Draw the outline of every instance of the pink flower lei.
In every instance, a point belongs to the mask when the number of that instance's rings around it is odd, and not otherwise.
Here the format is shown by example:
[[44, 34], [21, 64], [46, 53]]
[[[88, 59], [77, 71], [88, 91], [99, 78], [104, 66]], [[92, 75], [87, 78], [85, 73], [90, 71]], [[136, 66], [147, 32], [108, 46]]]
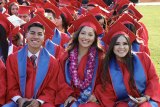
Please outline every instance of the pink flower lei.
[[80, 80], [79, 76], [78, 75], [78, 47], [75, 47], [70, 53], [69, 59], [70, 61], [69, 72], [70, 70], [71, 77], [74, 84], [77, 88], [84, 89], [89, 86], [92, 81], [94, 71], [95, 65], [96, 49], [97, 48], [93, 47], [90, 48], [87, 62], [87, 64], [86, 68], [87, 66], [85, 78], [84, 80]]

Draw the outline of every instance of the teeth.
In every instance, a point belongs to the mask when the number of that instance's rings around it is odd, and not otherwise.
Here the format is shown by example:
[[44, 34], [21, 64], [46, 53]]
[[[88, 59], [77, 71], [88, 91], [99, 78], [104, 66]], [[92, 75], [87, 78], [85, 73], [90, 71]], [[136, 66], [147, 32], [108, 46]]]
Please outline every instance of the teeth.
[[126, 51], [119, 51], [120, 53], [124, 53]]
[[89, 42], [85, 40], [81, 40], [83, 41], [82, 42], [87, 43]]
[[33, 42], [37, 42], [35, 43], [39, 42], [35, 40], [30, 40]]

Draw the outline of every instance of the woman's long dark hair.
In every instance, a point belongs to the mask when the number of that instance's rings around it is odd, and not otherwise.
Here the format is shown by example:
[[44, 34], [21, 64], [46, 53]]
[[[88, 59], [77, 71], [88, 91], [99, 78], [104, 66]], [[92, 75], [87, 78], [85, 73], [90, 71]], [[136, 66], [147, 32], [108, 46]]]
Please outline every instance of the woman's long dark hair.
[[59, 15], [61, 16], [62, 20], [62, 26], [64, 29], [65, 33], [67, 33], [67, 31], [69, 24], [67, 21], [67, 20], [64, 14]]
[[123, 60], [127, 67], [130, 77], [129, 81], [128, 82], [129, 85], [131, 90], [132, 90], [136, 89], [134, 81], [134, 67], [132, 59], [131, 46], [130, 42], [129, 37], [126, 36], [121, 34], [117, 34], [119, 35], [114, 36], [111, 41], [109, 45], [109, 48], [105, 56], [103, 64], [103, 70], [101, 76], [102, 87], [105, 91], [105, 88], [107, 84], [107, 83], [111, 83], [109, 73], [109, 63], [112, 57], [115, 57], [115, 55], [113, 51], [113, 49], [116, 43], [117, 39], [121, 36], [122, 36], [126, 39], [129, 46], [129, 51], [125, 57], [124, 56]]
[[[136, 35], [137, 34], [137, 30], [135, 26], [136, 25], [134, 25], [130, 23], [123, 24], [126, 26], [126, 27]], [[144, 43], [143, 40], [142, 40], [138, 38], [136, 38], [133, 42], [133, 43], [142, 44]]]
[[[70, 54], [70, 51], [72, 51], [74, 47], [78, 45], [78, 38], [81, 31], [84, 26], [83, 26], [79, 28], [73, 35], [70, 41], [69, 42], [68, 47], [66, 49]], [[99, 50], [103, 51], [103, 49], [100, 44], [98, 37], [98, 36], [95, 31], [95, 40], [92, 45], [93, 46], [94, 46]]]
[[123, 25], [127, 26], [126, 27], [136, 35], [136, 31], [137, 33], [136, 28], [133, 24], [127, 23]]
[[105, 30], [107, 25], [105, 24], [107, 24], [106, 21], [105, 17], [101, 15], [96, 15], [95, 17], [98, 21], [102, 19], [104, 19], [103, 29]]
[[2, 55], [4, 60], [4, 62], [6, 62], [8, 54], [8, 49], [9, 45], [7, 39], [7, 34], [5, 29], [0, 23], [0, 47], [2, 51]]
[[22, 1], [20, 4], [22, 5], [24, 3], [28, 6], [30, 6], [30, 3], [27, 1]]
[[8, 8], [8, 14], [10, 15], [14, 15], [11, 13], [11, 9], [13, 5], [16, 5], [19, 9], [19, 5], [15, 2], [14, 2], [10, 4]]

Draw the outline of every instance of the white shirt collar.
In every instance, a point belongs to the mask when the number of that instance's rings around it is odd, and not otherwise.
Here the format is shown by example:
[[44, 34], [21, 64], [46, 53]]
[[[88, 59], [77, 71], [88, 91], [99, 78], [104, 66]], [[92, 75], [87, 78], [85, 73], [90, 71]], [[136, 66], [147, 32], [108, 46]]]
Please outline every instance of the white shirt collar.
[[28, 49], [28, 55], [29, 59], [32, 55], [36, 55], [36, 57], [37, 57], [35, 61], [37, 66], [38, 62], [38, 58], [40, 51], [40, 49], [36, 54], [32, 54]]
[[40, 49], [36, 54], [32, 54], [28, 49], [28, 55], [29, 59], [32, 55], [36, 55], [37, 59], [38, 58], [40, 51]]

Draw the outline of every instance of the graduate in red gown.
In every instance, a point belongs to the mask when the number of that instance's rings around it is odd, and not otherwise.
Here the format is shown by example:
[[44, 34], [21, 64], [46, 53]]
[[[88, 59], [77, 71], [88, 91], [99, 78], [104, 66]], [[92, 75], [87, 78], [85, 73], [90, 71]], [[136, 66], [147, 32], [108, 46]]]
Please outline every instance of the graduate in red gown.
[[55, 21], [49, 20], [42, 15], [39, 15], [48, 25], [52, 30], [53, 34], [51, 39], [53, 43], [54, 43], [61, 46], [61, 47], [65, 48], [70, 39], [70, 38], [67, 34], [62, 32], [58, 30], [54, 22]]
[[[66, 33], [61, 31], [58, 26], [57, 24], [61, 24], [59, 23], [62, 22], [64, 20], [65, 20], [63, 16], [63, 20], [61, 17], [62, 11], [57, 7], [53, 4], [48, 2], [46, 2], [44, 6], [45, 11], [45, 15], [46, 18], [44, 18], [44, 15], [41, 14], [40, 16], [49, 24], [49, 28], [50, 26], [53, 32], [54, 30], [54, 35], [53, 33], [51, 40], [52, 38], [52, 42], [56, 44], [61, 46], [61, 47], [65, 48], [70, 39], [70, 38]], [[63, 23], [60, 23], [64, 26], [66, 26], [66, 22], [62, 24]], [[48, 20], [49, 18], [50, 22], [46, 20], [47, 17]], [[66, 29], [67, 31], [68, 26]], [[72, 17], [71, 15], [70, 17]], [[68, 19], [70, 19], [69, 17]]]
[[135, 20], [132, 16], [127, 13], [123, 13], [119, 18], [114, 24], [120, 22], [125, 25], [128, 29], [132, 31], [137, 37], [132, 43], [132, 50], [136, 52], [146, 52], [149, 56], [150, 54], [150, 52], [148, 46], [146, 46], [144, 42], [146, 42], [140, 37], [139, 36], [137, 33], [141, 28], [141, 26], [138, 21]]
[[[23, 29], [26, 30], [28, 25], [33, 22], [38, 21], [40, 21], [46, 28], [45, 33], [46, 39], [45, 37], [45, 41], [44, 45], [45, 43], [45, 49], [46, 47], [47, 51], [50, 51], [48, 52], [56, 58], [59, 58], [59, 55], [60, 57], [62, 52], [63, 54], [64, 49], [63, 47], [54, 43], [53, 42], [51, 39], [53, 37], [54, 31], [53, 33], [53, 28], [55, 28], [55, 27], [54, 23], [50, 21], [50, 20], [45, 17], [41, 15], [36, 15], [35, 17], [30, 20], [30, 22], [28, 22], [28, 23], [24, 25]], [[64, 43], [69, 43], [67, 42], [66, 42]]]
[[[125, 30], [124, 26], [120, 23], [112, 27], [108, 34], [109, 48], [104, 60], [104, 68], [101, 74], [101, 84], [97, 85], [96, 88], [95, 94], [99, 101], [102, 107], [159, 107], [160, 105], [160, 87], [158, 75], [156, 74], [156, 70], [150, 58], [146, 53], [142, 52], [137, 53], [131, 51], [131, 43], [129, 40], [129, 38], [132, 42], [133, 36], [129, 34], [129, 31]], [[133, 97], [129, 99], [129, 95]]]
[[75, 21], [72, 26], [76, 32], [74, 34], [72, 39], [69, 43], [67, 49], [60, 59], [61, 67], [62, 65], [62, 70], [59, 75], [58, 82], [58, 87], [59, 85], [58, 91], [56, 97], [56, 105], [61, 104], [61, 107], [67, 106], [70, 107], [99, 107], [98, 103], [97, 105], [97, 100], [94, 94], [94, 86], [99, 82], [100, 82], [98, 78], [97, 78], [101, 70], [103, 53], [102, 47], [101, 49], [98, 42], [98, 35], [102, 33], [103, 31], [102, 27], [100, 25], [93, 15], [88, 15]]
[[38, 107], [42, 106], [47, 107], [54, 107], [55, 93], [56, 93], [57, 85], [57, 78], [59, 70], [59, 65], [57, 61], [54, 57], [50, 55], [46, 49], [42, 47], [42, 45], [44, 41], [45, 36], [44, 35], [45, 27], [39, 22], [36, 22], [36, 21], [29, 24], [28, 29], [26, 36], [27, 41], [27, 45], [23, 48], [17, 52], [12, 54], [8, 57], [6, 67], [7, 65], [7, 84], [8, 88], [7, 95], [7, 101], [8, 103], [3, 107], [21, 107], [25, 105], [29, 105], [29, 107]]
[[136, 19], [141, 26], [141, 29], [138, 30], [137, 33], [141, 39], [142, 38], [144, 41], [144, 46], [145, 44], [148, 48], [148, 42], [149, 38], [148, 31], [144, 23], [139, 21], [143, 16], [135, 7], [136, 6], [130, 5], [129, 4], [127, 11], [128, 9], [128, 13], [134, 17], [134, 19]]
[[147, 28], [144, 23], [140, 22], [138, 23], [140, 23], [142, 28], [139, 30], [138, 29], [138, 34], [144, 41], [144, 43], [147, 47], [148, 45], [149, 36]]
[[117, 18], [120, 16], [122, 15], [120, 14], [127, 13], [133, 16], [134, 20], [138, 22], [140, 24], [141, 28], [141, 29], [137, 31], [138, 36], [144, 40], [144, 46], [145, 44], [148, 48], [148, 40], [149, 38], [147, 29], [145, 25], [141, 22], [138, 21], [144, 16], [135, 8], [135, 5], [128, 0], [117, 0], [115, 4], [115, 6], [113, 6], [116, 11], [116, 14]]
[[19, 48], [15, 46], [12, 44], [10, 39], [12, 38], [11, 35], [12, 37], [11, 32], [13, 31], [14, 27], [14, 25], [10, 22], [9, 21], [4, 15], [0, 13], [0, 60], [1, 58], [3, 62], [6, 63], [7, 57], [12, 53], [18, 50]]
[[4, 104], [5, 104], [6, 90], [6, 68], [2, 60], [0, 60], [0, 83], [1, 81], [0, 88], [0, 107]]

